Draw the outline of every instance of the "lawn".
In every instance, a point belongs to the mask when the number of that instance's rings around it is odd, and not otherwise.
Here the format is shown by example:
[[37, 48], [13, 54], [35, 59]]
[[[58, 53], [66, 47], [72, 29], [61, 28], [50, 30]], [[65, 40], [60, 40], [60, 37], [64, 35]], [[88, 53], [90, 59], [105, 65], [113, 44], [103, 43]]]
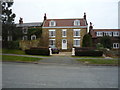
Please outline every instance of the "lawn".
[[95, 64], [98, 65], [96, 64], [101, 65], [118, 65], [118, 60], [116, 59], [78, 59], [76, 60], [84, 64]]
[[0, 55], [0, 58], [2, 56], [2, 61], [9, 61], [22, 62], [36, 62], [42, 59], [42, 58], [29, 57], [17, 56], [13, 56], [5, 55]]
[[2, 53], [11, 54], [15, 54], [26, 55], [24, 51], [16, 49], [2, 49]]

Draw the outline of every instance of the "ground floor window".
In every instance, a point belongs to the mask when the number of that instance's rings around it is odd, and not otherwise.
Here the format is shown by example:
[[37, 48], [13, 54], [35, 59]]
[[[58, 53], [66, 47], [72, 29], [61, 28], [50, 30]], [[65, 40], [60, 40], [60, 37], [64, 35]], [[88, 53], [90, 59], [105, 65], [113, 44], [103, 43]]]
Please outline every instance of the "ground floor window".
[[32, 35], [31, 38], [31, 40], [36, 40], [36, 35]]
[[49, 44], [50, 48], [51, 46], [55, 46], [55, 39], [49, 39]]
[[113, 48], [115, 49], [119, 48], [119, 43], [113, 43]]
[[7, 40], [8, 38], [8, 41], [12, 41], [12, 36], [8, 36]]
[[23, 36], [23, 40], [27, 40], [28, 39], [27, 36]]
[[75, 41], [73, 43], [74, 47], [80, 47], [80, 39], [76, 39], [72, 40]]

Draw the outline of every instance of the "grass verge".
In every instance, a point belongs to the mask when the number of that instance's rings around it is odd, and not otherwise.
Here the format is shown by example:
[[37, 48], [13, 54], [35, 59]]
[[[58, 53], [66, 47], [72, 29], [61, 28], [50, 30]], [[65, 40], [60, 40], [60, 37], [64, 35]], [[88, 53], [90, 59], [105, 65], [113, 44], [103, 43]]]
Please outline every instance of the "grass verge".
[[3, 61], [7, 61], [10, 62], [8, 61], [12, 62], [10, 61], [15, 62], [37, 62], [43, 58], [28, 57], [18, 56], [13, 56], [5, 55], [0, 55], [0, 58], [2, 56], [2, 61], [5, 62]]
[[95, 65], [93, 64], [98, 65], [118, 65], [118, 60], [116, 59], [77, 59], [77, 61], [81, 62], [83, 64], [92, 64]]

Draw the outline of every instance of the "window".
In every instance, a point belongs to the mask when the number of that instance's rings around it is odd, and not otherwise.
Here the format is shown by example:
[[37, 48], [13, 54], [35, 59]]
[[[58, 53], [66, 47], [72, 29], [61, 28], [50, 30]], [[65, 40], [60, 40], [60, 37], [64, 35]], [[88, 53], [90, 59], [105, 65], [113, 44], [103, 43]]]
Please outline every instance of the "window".
[[119, 36], [119, 32], [113, 32], [113, 36]]
[[23, 28], [23, 34], [27, 34], [28, 30], [27, 28]]
[[72, 44], [76, 47], [80, 47], [80, 39], [74, 39], [74, 44]]
[[104, 36], [112, 36], [112, 32], [104, 32]]
[[66, 37], [67, 36], [67, 32], [66, 29], [63, 29], [62, 32], [62, 37]]
[[119, 43], [113, 43], [113, 47], [114, 49], [118, 49], [119, 47]]
[[8, 36], [7, 40], [8, 38], [8, 41], [12, 41], [12, 36]]
[[97, 36], [103, 36], [103, 32], [97, 32]]
[[49, 30], [49, 37], [55, 37], [55, 30]]
[[32, 35], [31, 38], [31, 40], [36, 40], [36, 35]]
[[51, 46], [55, 46], [55, 39], [49, 39], [49, 44], [50, 48]]
[[27, 40], [27, 36], [23, 36], [23, 40]]
[[74, 35], [72, 36], [76, 37], [80, 37], [80, 29], [74, 29], [74, 34], [73, 32]]
[[54, 21], [50, 21], [49, 24], [49, 26], [56, 26], [56, 22]]
[[74, 23], [75, 26], [79, 26], [80, 24], [80, 20], [75, 20]]

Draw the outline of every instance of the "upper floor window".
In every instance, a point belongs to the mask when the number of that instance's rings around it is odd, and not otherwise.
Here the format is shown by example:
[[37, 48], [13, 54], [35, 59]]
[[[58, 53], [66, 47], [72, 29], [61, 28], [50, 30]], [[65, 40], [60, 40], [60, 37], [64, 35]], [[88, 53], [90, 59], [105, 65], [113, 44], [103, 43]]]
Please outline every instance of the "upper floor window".
[[112, 32], [104, 32], [104, 36], [112, 36]]
[[49, 30], [49, 37], [55, 37], [55, 30]]
[[97, 36], [103, 36], [103, 32], [97, 32]]
[[31, 40], [36, 40], [36, 35], [32, 35], [31, 38]]
[[113, 32], [113, 36], [119, 36], [119, 32]]
[[64, 29], [62, 31], [62, 37], [66, 37], [67, 35], [67, 31], [68, 30]]
[[28, 29], [27, 28], [23, 28], [23, 34], [27, 34], [28, 33]]
[[54, 21], [50, 21], [49, 24], [49, 26], [56, 26], [56, 22]]
[[80, 20], [75, 20], [74, 23], [75, 26], [79, 26], [80, 24]]
[[80, 29], [74, 29], [73, 36], [76, 37], [80, 37]]

